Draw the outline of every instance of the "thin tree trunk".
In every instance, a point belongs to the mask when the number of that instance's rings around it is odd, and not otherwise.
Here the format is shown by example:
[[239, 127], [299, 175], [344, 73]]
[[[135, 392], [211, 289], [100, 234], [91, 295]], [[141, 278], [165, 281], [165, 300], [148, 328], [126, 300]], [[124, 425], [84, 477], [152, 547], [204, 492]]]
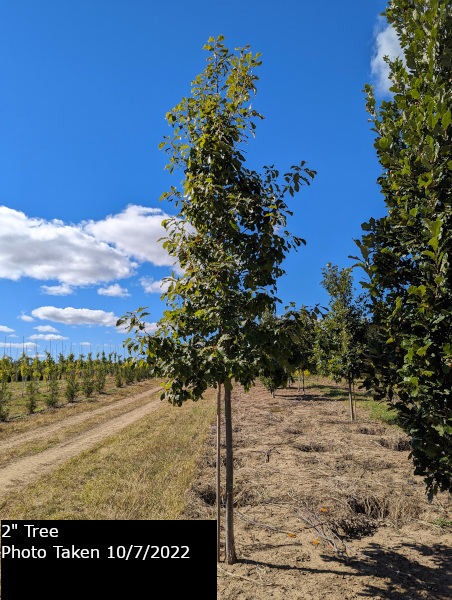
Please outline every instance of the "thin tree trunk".
[[355, 418], [354, 414], [353, 399], [351, 385], [351, 379], [349, 375], [348, 381], [349, 393], [350, 409], [351, 421], [353, 422]]
[[216, 443], [217, 443], [216, 466], [216, 501], [217, 523], [217, 562], [220, 562], [220, 525], [221, 503], [220, 473], [220, 452], [221, 430], [221, 383], [218, 384], [217, 401], [217, 438]]
[[226, 445], [226, 509], [225, 532], [225, 559], [227, 564], [234, 564], [237, 560], [235, 548], [233, 516], [233, 457], [232, 432], [231, 390], [225, 385], [224, 395], [225, 401], [225, 423]]
[[300, 369], [298, 369], [298, 393], [300, 390]]
[[304, 398], [305, 395], [305, 380], [304, 369], [302, 372], [302, 391], [303, 389], [302, 394]]

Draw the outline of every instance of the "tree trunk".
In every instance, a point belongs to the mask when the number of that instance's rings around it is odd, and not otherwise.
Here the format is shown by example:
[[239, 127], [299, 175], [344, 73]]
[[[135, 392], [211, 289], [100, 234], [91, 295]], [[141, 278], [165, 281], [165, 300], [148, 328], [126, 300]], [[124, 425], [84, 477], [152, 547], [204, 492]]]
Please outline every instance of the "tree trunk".
[[298, 393], [300, 390], [300, 369], [298, 369]]
[[353, 422], [355, 418], [354, 413], [353, 399], [351, 385], [351, 379], [349, 375], [348, 381], [349, 393], [350, 409], [351, 421]]
[[221, 460], [220, 452], [221, 432], [221, 384], [218, 384], [217, 401], [217, 437], [216, 442], [217, 446], [216, 463], [216, 499], [217, 533], [217, 562], [220, 562], [220, 526], [221, 504], [220, 472]]
[[305, 395], [305, 380], [304, 369], [302, 372], [302, 392], [303, 398]]
[[233, 516], [233, 458], [232, 435], [231, 390], [225, 386], [224, 396], [225, 400], [225, 422], [226, 444], [226, 509], [225, 532], [225, 560], [227, 564], [234, 564], [237, 560], [235, 548]]

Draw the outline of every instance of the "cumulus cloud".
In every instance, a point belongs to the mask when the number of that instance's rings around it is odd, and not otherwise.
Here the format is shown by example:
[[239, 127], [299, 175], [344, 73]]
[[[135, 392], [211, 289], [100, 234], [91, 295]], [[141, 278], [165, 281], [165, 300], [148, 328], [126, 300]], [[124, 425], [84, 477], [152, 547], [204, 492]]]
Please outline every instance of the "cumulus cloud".
[[158, 325], [156, 322], [148, 323], [150, 322], [145, 322], [145, 332], [149, 334], [154, 333], [158, 329]]
[[15, 331], [15, 330], [11, 328], [6, 326], [0, 325], [0, 332], [7, 333], [11, 333]]
[[[148, 262], [156, 266], [167, 266], [182, 274], [179, 264], [174, 265], [174, 258], [169, 256], [159, 239], [167, 235], [161, 222], [169, 216], [160, 209], [133, 205], [129, 205], [123, 212], [111, 215], [100, 221], [84, 221], [78, 224], [67, 224], [61, 221], [30, 217], [22, 212], [0, 205], [0, 277], [16, 281], [23, 277], [28, 277], [43, 281], [56, 281], [57, 285], [41, 285], [41, 293], [54, 296], [65, 296], [73, 293], [74, 286], [87, 286], [97, 284], [108, 284], [112, 281], [132, 277], [141, 263]], [[103, 286], [99, 291], [100, 295], [125, 297], [130, 294], [117, 283]], [[26, 316], [22, 314], [22, 320], [27, 320]]]
[[59, 333], [59, 331], [55, 328], [53, 326], [47, 325], [41, 325], [34, 327], [38, 332], [43, 333]]
[[64, 296], [69, 295], [73, 293], [73, 289], [67, 283], [63, 283], [60, 285], [54, 286], [50, 286], [42, 285], [41, 288], [42, 293], [49, 295], [60, 296]]
[[17, 318], [25, 322], [30, 322], [34, 321], [33, 317], [32, 317], [28, 315], [22, 314], [17, 317]]
[[151, 277], [141, 277], [140, 282], [146, 294], [147, 293], [162, 293], [168, 290], [170, 283], [169, 281], [155, 280]]
[[31, 335], [28, 339], [37, 340], [51, 341], [55, 340], [59, 341], [60, 340], [66, 340], [70, 338], [68, 338], [63, 336], [50, 333], [49, 334], [45, 334], [41, 333], [42, 334], [35, 334]]
[[371, 63], [371, 72], [375, 81], [376, 92], [381, 95], [387, 95], [391, 86], [389, 78], [389, 65], [383, 60], [384, 56], [388, 56], [392, 60], [399, 56], [404, 61], [404, 54], [397, 36], [395, 29], [389, 25], [385, 26], [386, 20], [380, 16], [375, 31], [374, 54]]
[[120, 250], [99, 239], [79, 226], [65, 224], [60, 220], [47, 221], [43, 219], [27, 217], [24, 213], [4, 206], [0, 206], [0, 277], [17, 281], [24, 276], [40, 280], [56, 280], [67, 285], [84, 285], [128, 277], [132, 275], [137, 264], [133, 262]]
[[50, 306], [44, 306], [33, 310], [32, 315], [38, 319], [45, 320], [72, 325], [86, 325], [115, 326], [118, 318], [113, 312], [108, 312], [101, 310], [95, 310], [84, 308], [79, 309], [71, 307], [61, 308]]
[[94, 235], [96, 239], [112, 244], [128, 256], [132, 256], [141, 262], [149, 262], [157, 266], [172, 266], [175, 260], [163, 249], [162, 242], [158, 242], [159, 238], [166, 236], [166, 232], [162, 225], [162, 221], [169, 216], [159, 209], [133, 205], [129, 205], [122, 213], [111, 215], [100, 221], [89, 221], [84, 224], [84, 231]]
[[104, 288], [98, 288], [98, 294], [106, 296], [115, 297], [126, 297], [130, 296], [127, 289], [122, 287], [116, 283]]
[[36, 343], [32, 342], [18, 343], [10, 343], [0, 342], [0, 347], [5, 348], [18, 348], [22, 349], [23, 348], [27, 350], [36, 348]]

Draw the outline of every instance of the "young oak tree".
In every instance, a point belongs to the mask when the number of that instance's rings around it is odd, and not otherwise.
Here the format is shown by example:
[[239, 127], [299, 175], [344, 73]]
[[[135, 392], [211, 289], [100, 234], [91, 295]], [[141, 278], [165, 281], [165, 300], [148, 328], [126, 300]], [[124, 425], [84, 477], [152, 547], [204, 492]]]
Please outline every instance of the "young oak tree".
[[357, 378], [368, 371], [368, 355], [369, 323], [366, 317], [366, 309], [363, 296], [356, 297], [354, 293], [351, 268], [339, 270], [338, 266], [328, 263], [327, 267], [322, 269], [323, 277], [321, 284], [326, 290], [330, 296], [329, 311], [319, 325], [318, 332], [317, 354], [321, 368], [324, 374], [338, 381], [344, 378], [348, 384], [351, 422], [355, 419], [352, 389]]
[[368, 111], [371, 115], [376, 135], [374, 144], [383, 170], [378, 180], [386, 203], [387, 215], [363, 224], [364, 236], [357, 242], [362, 254], [361, 264], [371, 281], [364, 283], [372, 295], [374, 321], [379, 327], [380, 353], [374, 357], [375, 371], [372, 378], [377, 398], [387, 398], [398, 412], [402, 426], [411, 437], [411, 452], [416, 474], [424, 476], [430, 499], [440, 490], [452, 490], [452, 280], [451, 261], [452, 239], [452, 144], [451, 108], [452, 100], [452, 1], [420, 0], [392, 0], [386, 10], [386, 17], [397, 33], [405, 59], [386, 60], [390, 70], [392, 100], [382, 102], [378, 111], [371, 86], [366, 85]]
[[224, 388], [226, 448], [226, 506], [225, 543], [226, 563], [236, 562], [233, 525], [233, 472], [231, 396], [234, 381], [249, 390], [258, 374], [261, 361], [262, 329], [258, 320], [267, 310], [273, 311], [276, 301], [276, 281], [284, 272], [280, 265], [287, 253], [305, 241], [286, 231], [286, 220], [291, 214], [284, 200], [287, 194], [294, 195], [303, 183], [309, 184], [315, 173], [302, 163], [283, 175], [283, 183], [275, 167], [263, 167], [263, 175], [246, 168], [243, 147], [250, 133], [254, 136], [255, 120], [263, 117], [249, 104], [258, 79], [253, 70], [260, 65], [259, 54], [253, 55], [248, 45], [231, 53], [223, 44], [224, 37], [210, 38], [204, 48], [209, 52], [206, 69], [192, 82], [192, 93], [166, 115], [173, 132], [161, 145], [169, 157], [168, 170], [182, 169], [184, 176], [181, 188], [173, 187], [161, 197], [174, 203], [180, 212], [163, 223], [168, 234], [163, 245], [183, 271], [182, 276], [170, 275], [168, 291], [164, 293], [168, 307], [154, 335], [144, 335], [144, 308], [126, 315], [120, 322], [127, 321], [136, 338], [126, 342], [132, 353], [145, 352], [156, 373], [168, 378], [164, 395], [173, 405], [180, 405], [187, 400], [199, 400], [208, 387]]

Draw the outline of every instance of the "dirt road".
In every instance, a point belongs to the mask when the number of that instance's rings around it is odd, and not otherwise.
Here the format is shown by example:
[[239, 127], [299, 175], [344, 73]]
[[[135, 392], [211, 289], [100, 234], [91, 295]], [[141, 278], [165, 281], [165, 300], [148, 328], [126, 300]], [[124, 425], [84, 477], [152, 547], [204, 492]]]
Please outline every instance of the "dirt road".
[[[94, 426], [82, 433], [71, 437], [67, 440], [37, 454], [13, 460], [7, 465], [0, 469], [0, 496], [32, 482], [51, 471], [66, 461], [89, 449], [101, 441], [135, 422], [161, 406], [160, 398], [155, 398], [155, 394], [161, 390], [160, 386], [95, 410], [70, 417], [60, 422], [18, 435], [10, 439], [0, 442], [0, 455], [7, 450], [17, 445], [37, 440], [56, 433], [60, 430], [82, 423], [100, 414], [104, 414], [120, 408], [125, 410], [121, 414], [103, 423]], [[147, 396], [151, 399], [144, 405], [131, 410], [127, 410], [129, 405]]]

